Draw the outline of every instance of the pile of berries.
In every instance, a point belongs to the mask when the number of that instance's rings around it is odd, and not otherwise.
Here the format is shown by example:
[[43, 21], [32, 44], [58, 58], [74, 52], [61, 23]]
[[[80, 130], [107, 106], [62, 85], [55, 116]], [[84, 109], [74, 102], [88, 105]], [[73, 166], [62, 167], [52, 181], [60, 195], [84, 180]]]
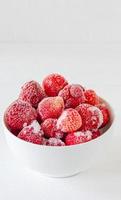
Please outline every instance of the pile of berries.
[[7, 127], [11, 132], [19, 138], [25, 141], [41, 145], [56, 146], [74, 145], [87, 142], [100, 136], [102, 131], [99, 130], [107, 125], [110, 119], [109, 111], [105, 104], [101, 101], [100, 97], [96, 94], [94, 90], [86, 89], [78, 84], [69, 84], [67, 80], [62, 76], [58, 74], [51, 74], [46, 77], [43, 81], [42, 86], [36, 81], [31, 81], [24, 84], [21, 89], [18, 99], [13, 102], [6, 110], [4, 116], [4, 120]]

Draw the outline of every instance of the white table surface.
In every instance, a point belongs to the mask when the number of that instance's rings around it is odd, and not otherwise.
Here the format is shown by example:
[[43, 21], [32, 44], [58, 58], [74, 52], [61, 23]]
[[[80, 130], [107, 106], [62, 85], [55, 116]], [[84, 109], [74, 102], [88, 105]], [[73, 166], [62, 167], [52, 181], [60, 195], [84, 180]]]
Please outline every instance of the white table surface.
[[0, 200], [28, 200], [26, 199], [33, 200], [55, 200], [68, 199], [73, 200], [77, 199], [90, 200], [121, 200], [121, 126], [120, 128], [121, 120], [121, 55], [121, 45], [119, 44], [60, 44], [9, 44], [0, 44], [0, 116], [1, 120], [4, 111], [7, 105], [17, 97], [21, 84], [28, 80], [34, 79], [41, 82], [43, 76], [51, 72], [58, 72], [66, 76], [70, 82], [79, 82], [83, 85], [92, 87], [102, 96], [109, 100], [113, 107], [114, 107], [116, 116], [114, 134], [112, 143], [107, 148], [104, 155], [103, 154], [91, 169], [70, 178], [58, 179], [43, 177], [38, 173], [25, 169], [17, 164], [7, 146], [4, 136], [2, 125], [0, 127]]

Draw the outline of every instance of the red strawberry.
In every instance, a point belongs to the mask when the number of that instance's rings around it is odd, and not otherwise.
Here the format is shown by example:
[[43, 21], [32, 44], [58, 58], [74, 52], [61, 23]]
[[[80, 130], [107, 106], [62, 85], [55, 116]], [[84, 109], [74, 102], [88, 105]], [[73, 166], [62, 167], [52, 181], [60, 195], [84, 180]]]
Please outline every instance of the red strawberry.
[[21, 91], [19, 97], [19, 99], [26, 101], [32, 105], [33, 107], [37, 107], [38, 103], [46, 96], [44, 91], [39, 84], [40, 83], [38, 83], [35, 81], [31, 81], [26, 83], [22, 86]]
[[50, 96], [57, 96], [60, 90], [64, 88], [64, 85], [65, 87], [68, 83], [64, 77], [58, 74], [51, 74], [46, 77], [45, 78], [43, 81], [43, 86], [47, 95]]
[[76, 109], [79, 113], [82, 119], [82, 123], [81, 130], [96, 130], [101, 127], [101, 126], [103, 122], [103, 117], [102, 113], [99, 108], [98, 108], [94, 106], [92, 106], [88, 104], [80, 104]]
[[65, 144], [68, 145], [73, 145], [87, 142], [91, 140], [92, 138], [92, 132], [91, 131], [87, 131], [83, 132], [79, 131], [80, 132], [75, 132], [67, 134], [66, 138], [65, 139]]
[[53, 118], [58, 118], [61, 114], [64, 108], [64, 103], [62, 98], [57, 96], [58, 97], [51, 97], [45, 98], [39, 103], [38, 108], [38, 113], [42, 121], [46, 120], [44, 119]]
[[103, 115], [103, 123], [101, 127], [102, 128], [109, 122], [110, 118], [109, 110], [108, 109], [105, 104], [99, 104], [97, 107], [100, 109]]
[[74, 108], [80, 104], [80, 103], [84, 103], [85, 101], [84, 90], [82, 86], [77, 84], [71, 84], [73, 85], [68, 85], [63, 88], [59, 93], [59, 97], [60, 95], [63, 99], [65, 104], [65, 108]]
[[62, 138], [64, 134], [63, 133], [63, 132], [57, 129], [57, 119], [55, 119], [49, 118], [45, 120], [41, 125], [43, 132], [44, 130], [44, 135], [49, 138], [49, 137]]
[[95, 92], [94, 90], [87, 90], [83, 93], [85, 94], [86, 102], [87, 103], [92, 105], [96, 105], [99, 104], [99, 98]]
[[5, 123], [9, 130], [16, 135], [18, 134], [23, 127], [24, 122], [25, 123], [29, 124], [34, 120], [37, 118], [37, 114], [35, 109], [27, 102], [21, 100], [17, 100], [15, 101], [9, 106], [5, 112], [4, 117]]
[[65, 110], [64, 110], [57, 122], [57, 128], [61, 130], [63, 132], [72, 132], [77, 130], [81, 127], [82, 123], [82, 120], [79, 114], [75, 109], [70, 108]]
[[41, 127], [37, 121], [33, 121], [29, 126], [25, 126], [20, 132], [17, 137], [28, 142], [34, 143], [37, 144], [43, 144], [44, 141], [42, 136], [43, 134], [43, 130], [42, 132]]

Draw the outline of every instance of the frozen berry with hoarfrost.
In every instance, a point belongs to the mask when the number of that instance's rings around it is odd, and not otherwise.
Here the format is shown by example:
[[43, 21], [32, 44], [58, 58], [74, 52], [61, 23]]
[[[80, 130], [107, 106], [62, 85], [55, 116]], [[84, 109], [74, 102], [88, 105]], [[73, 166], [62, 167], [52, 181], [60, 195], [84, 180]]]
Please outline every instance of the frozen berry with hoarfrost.
[[75, 108], [78, 112], [80, 115], [82, 119], [82, 123], [81, 130], [86, 130], [87, 128], [86, 129], [85, 125], [87, 118], [87, 113], [88, 115], [87, 110], [91, 105], [89, 104], [83, 103], [85, 104], [81, 104]]
[[103, 117], [102, 113], [99, 108], [95, 107], [97, 106], [92, 106], [88, 104], [80, 104], [76, 109], [80, 115], [82, 119], [82, 123], [81, 130], [96, 130], [101, 127], [101, 126], [103, 122]]
[[39, 124], [35, 119], [30, 125], [26, 126], [24, 126], [24, 127], [20, 132], [17, 137], [28, 142], [34, 143], [35, 144], [43, 144], [44, 140], [42, 136], [43, 136], [43, 132], [40, 125]]
[[109, 111], [105, 104], [99, 104], [97, 107], [100, 109], [103, 115], [103, 125], [102, 123], [101, 127], [102, 129], [105, 125], [106, 127], [106, 125], [109, 121], [110, 120], [110, 116]]
[[95, 92], [94, 90], [85, 90], [84, 95], [85, 93], [86, 103], [93, 105], [95, 105], [99, 104], [99, 98]]
[[16, 135], [17, 135], [18, 131], [19, 133], [22, 128], [23, 128], [23, 124], [25, 123], [29, 124], [34, 120], [37, 118], [37, 113], [35, 109], [27, 102], [21, 100], [17, 100], [15, 101], [9, 106], [5, 112], [4, 117], [5, 123], [7, 127], [10, 131]]
[[65, 138], [65, 144], [68, 145], [73, 145], [87, 142], [91, 140], [92, 138], [92, 132], [90, 131], [81, 132], [83, 131], [77, 131], [79, 132], [68, 133], [66, 137]]
[[68, 83], [64, 77], [63, 76], [56, 73], [55, 74], [51, 74], [46, 77], [45, 78], [43, 81], [43, 86], [45, 91], [48, 96], [57, 96], [60, 90], [64, 88]]
[[38, 109], [38, 113], [42, 121], [46, 120], [44, 119], [53, 118], [58, 118], [61, 114], [64, 108], [64, 103], [62, 97], [56, 96], [58, 97], [49, 97], [45, 98], [39, 103], [38, 107], [37, 111]]
[[84, 90], [82, 86], [78, 84], [71, 84], [73, 85], [68, 85], [63, 88], [59, 93], [58, 95], [62, 97], [63, 99], [65, 104], [65, 108], [74, 108], [80, 104], [80, 103], [84, 103], [85, 101]]
[[46, 96], [44, 91], [40, 85], [40, 84], [35, 81], [30, 81], [26, 83], [22, 86], [21, 91], [19, 97], [19, 99], [26, 101], [32, 105], [33, 107], [37, 107], [38, 103]]
[[63, 133], [62, 131], [57, 129], [57, 119], [49, 118], [45, 120], [41, 125], [42, 129], [44, 132], [44, 134], [47, 138], [52, 137], [58, 138], [62, 138], [64, 134]]
[[74, 109], [71, 108], [64, 110], [60, 117], [59, 118], [57, 122], [57, 128], [61, 130], [61, 131], [66, 133], [67, 132], [72, 132], [77, 130], [81, 127], [82, 123], [82, 121], [81, 117], [77, 111]]

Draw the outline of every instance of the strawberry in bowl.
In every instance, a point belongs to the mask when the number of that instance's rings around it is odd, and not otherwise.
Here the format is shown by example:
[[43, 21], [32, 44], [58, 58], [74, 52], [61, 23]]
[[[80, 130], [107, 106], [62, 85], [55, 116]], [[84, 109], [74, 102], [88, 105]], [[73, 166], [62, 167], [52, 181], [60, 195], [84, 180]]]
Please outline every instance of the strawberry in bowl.
[[41, 84], [36, 81], [29, 81], [22, 86], [18, 98], [10, 105], [9, 105], [4, 114], [4, 130], [8, 144], [18, 159], [25, 165], [44, 174], [55, 177], [63, 177], [72, 175], [89, 168], [97, 153], [98, 156], [98, 149], [103, 147], [110, 139], [114, 120], [114, 115], [112, 107], [93, 90], [91, 89], [87, 89], [80, 84], [72, 84], [68, 82], [64, 76], [55, 73], [49, 75], [44, 78], [42, 84]]

